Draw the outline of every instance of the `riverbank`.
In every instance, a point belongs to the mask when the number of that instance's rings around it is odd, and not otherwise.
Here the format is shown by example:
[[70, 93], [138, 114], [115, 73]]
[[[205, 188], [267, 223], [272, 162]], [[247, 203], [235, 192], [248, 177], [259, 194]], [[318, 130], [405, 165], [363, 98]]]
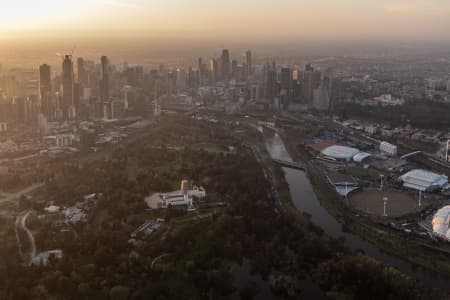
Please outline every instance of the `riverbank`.
[[[437, 251], [428, 249], [422, 245], [432, 246], [430, 240], [417, 238], [394, 230], [369, 218], [362, 217], [356, 212], [350, 209], [325, 179], [321, 171], [311, 163], [308, 163], [307, 174], [319, 202], [328, 212], [345, 227], [345, 230], [355, 234], [379, 249], [383, 252], [407, 262], [413, 264], [413, 266], [403, 266], [414, 276], [417, 268], [421, 267], [429, 271], [430, 275], [425, 275], [426, 271], [422, 271], [420, 277], [426, 276], [427, 280], [421, 280], [435, 286], [444, 287], [448, 290], [448, 284], [446, 278], [450, 272], [450, 266], [447, 257], [444, 253], [436, 253]], [[300, 153], [296, 138], [281, 131], [280, 134], [285, 142], [286, 148], [290, 155], [297, 161], [305, 162], [310, 159], [307, 153]], [[438, 280], [433, 278], [443, 274], [444, 279]], [[404, 265], [400, 263], [398, 267]]]

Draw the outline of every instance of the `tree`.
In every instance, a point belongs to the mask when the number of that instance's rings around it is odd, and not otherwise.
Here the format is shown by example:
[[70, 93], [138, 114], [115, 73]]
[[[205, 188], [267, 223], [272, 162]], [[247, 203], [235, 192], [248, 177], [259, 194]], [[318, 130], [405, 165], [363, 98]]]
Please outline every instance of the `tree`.
[[111, 300], [127, 300], [128, 298], [129, 292], [129, 288], [128, 288], [124, 286], [117, 285], [117, 286], [112, 287], [109, 293]]

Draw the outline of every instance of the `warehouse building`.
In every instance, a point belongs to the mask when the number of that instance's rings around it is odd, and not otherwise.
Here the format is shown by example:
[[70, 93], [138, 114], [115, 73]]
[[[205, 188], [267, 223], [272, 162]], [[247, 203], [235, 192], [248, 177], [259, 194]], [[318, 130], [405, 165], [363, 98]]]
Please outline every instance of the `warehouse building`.
[[427, 192], [439, 191], [448, 185], [448, 177], [444, 175], [440, 175], [429, 171], [419, 169], [415, 169], [399, 177], [399, 180], [403, 182], [404, 187], [420, 191]]

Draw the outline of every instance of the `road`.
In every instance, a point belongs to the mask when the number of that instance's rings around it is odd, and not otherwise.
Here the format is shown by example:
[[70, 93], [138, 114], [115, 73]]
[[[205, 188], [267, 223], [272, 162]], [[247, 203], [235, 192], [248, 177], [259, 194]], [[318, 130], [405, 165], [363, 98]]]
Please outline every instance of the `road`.
[[37, 183], [29, 186], [15, 193], [1, 193], [2, 199], [0, 199], [0, 204], [3, 203], [12, 201], [21, 197], [39, 188], [44, 186], [46, 184], [43, 182], [41, 183]]
[[[29, 266], [36, 254], [36, 247], [35, 240], [33, 235], [26, 225], [26, 221], [28, 217], [32, 211], [28, 210], [21, 213], [16, 217], [15, 228], [16, 233], [16, 237], [18, 241], [20, 252], [25, 265]], [[26, 244], [21, 238], [21, 235], [19, 235], [19, 231], [23, 231], [28, 241]], [[23, 249], [24, 244], [27, 245], [29, 249]], [[22, 237], [23, 239], [23, 234]]]

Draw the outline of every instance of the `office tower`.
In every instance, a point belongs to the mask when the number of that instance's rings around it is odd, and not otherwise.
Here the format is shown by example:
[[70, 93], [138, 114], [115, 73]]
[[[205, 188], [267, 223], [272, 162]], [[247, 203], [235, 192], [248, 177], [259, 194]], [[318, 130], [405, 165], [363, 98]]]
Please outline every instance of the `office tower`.
[[273, 100], [275, 96], [276, 98], [277, 92], [276, 69], [269, 65], [265, 65], [265, 97], [271, 100]]
[[48, 119], [50, 116], [50, 109], [49, 109], [51, 93], [51, 70], [49, 65], [45, 64], [44, 64], [39, 67], [40, 81], [39, 85], [40, 91], [40, 95], [41, 111]]
[[85, 67], [85, 63], [84, 59], [80, 57], [80, 58], [77, 59], [77, 79], [80, 84], [84, 87], [87, 87], [89, 82], [88, 81], [88, 75], [87, 71]]
[[292, 72], [290, 68], [282, 68], [280, 74], [280, 85], [281, 91], [280, 91], [283, 95], [283, 100], [281, 104], [282, 104], [285, 109], [288, 105], [291, 100], [292, 92]]
[[101, 59], [101, 64], [100, 85], [100, 98], [102, 102], [107, 102], [109, 99], [109, 79], [108, 60], [106, 56], [102, 56]]
[[231, 67], [231, 74], [232, 78], [236, 78], [237, 77], [238, 69], [238, 64], [237, 60], [232, 60]]
[[314, 94], [314, 69], [310, 63], [305, 66], [305, 70], [303, 76], [303, 98], [304, 102], [310, 106], [313, 106]]
[[177, 91], [182, 91], [186, 89], [187, 88], [188, 74], [184, 69], [177, 69], [175, 81], [175, 84]]
[[203, 60], [200, 56], [198, 59], [198, 73], [199, 77], [198, 79], [200, 84], [203, 84], [204, 79], [205, 75], [204, 64], [203, 65]]
[[247, 71], [246, 69], [247, 75], [252, 75], [253, 73], [252, 58], [252, 54], [250, 50], [246, 51], [246, 63]]
[[168, 82], [167, 83], [167, 87], [168, 95], [171, 96], [175, 93], [176, 81], [176, 74], [173, 72], [168, 72], [167, 74], [167, 78]]
[[230, 58], [229, 49], [224, 49], [222, 53], [221, 59], [222, 73], [222, 80], [226, 80], [230, 79], [231, 68], [230, 63], [231, 65]]
[[71, 55], [66, 55], [63, 62], [62, 81], [62, 87], [63, 97], [60, 107], [62, 111], [62, 117], [67, 120], [69, 117], [69, 107], [73, 107], [73, 81], [74, 83], [73, 76], [74, 78], [73, 69], [73, 64]]
[[76, 111], [79, 111], [81, 103], [81, 99], [83, 91], [83, 89], [81, 83], [77, 82], [75, 84], [74, 82], [73, 100], [74, 106]]
[[216, 59], [211, 59], [210, 62], [209, 66], [210, 76], [210, 83], [213, 84], [217, 81], [219, 77], [218, 70], [218, 63]]
[[291, 69], [289, 68], [282, 68], [280, 72], [280, 81], [281, 87], [282, 89], [289, 90], [291, 86], [292, 77], [291, 74]]

